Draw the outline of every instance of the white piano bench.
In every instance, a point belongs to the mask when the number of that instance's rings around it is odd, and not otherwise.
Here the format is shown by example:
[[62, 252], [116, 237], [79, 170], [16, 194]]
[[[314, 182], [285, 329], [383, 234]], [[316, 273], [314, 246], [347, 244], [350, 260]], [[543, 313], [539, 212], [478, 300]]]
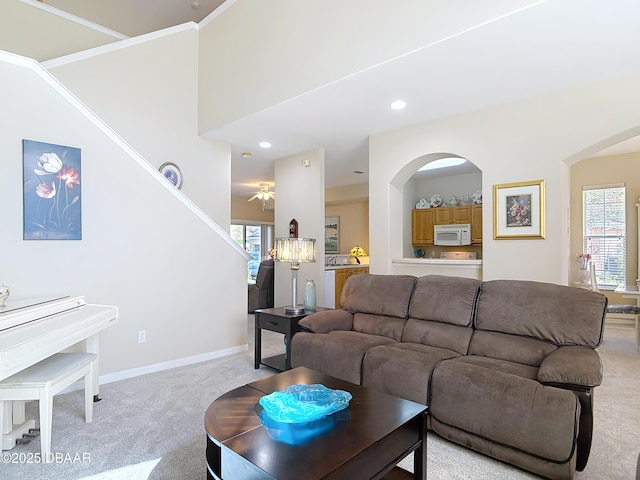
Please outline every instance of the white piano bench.
[[[84, 377], [85, 389], [85, 422], [91, 423], [93, 415], [93, 389], [92, 374], [97, 366], [97, 355], [89, 353], [57, 353], [5, 379], [0, 382], [0, 428], [0, 432], [7, 432], [7, 425], [3, 425], [3, 420], [6, 416], [4, 410], [4, 401], [16, 401], [39, 400], [40, 437], [41, 441], [41, 454], [43, 463], [48, 458], [51, 450], [51, 439], [53, 408], [53, 397], [63, 390]], [[7, 448], [3, 444], [3, 449], [13, 448], [14, 444]]]

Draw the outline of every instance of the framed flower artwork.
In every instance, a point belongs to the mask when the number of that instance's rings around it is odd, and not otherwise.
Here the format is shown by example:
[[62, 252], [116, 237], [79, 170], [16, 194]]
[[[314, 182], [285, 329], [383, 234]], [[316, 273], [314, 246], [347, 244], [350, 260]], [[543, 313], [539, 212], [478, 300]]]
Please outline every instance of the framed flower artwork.
[[535, 181], [521, 182], [493, 185], [494, 213], [494, 239], [545, 239], [544, 184], [544, 179]]
[[82, 240], [82, 218], [81, 214], [82, 194], [81, 161], [81, 150], [78, 148], [23, 139], [23, 240]]

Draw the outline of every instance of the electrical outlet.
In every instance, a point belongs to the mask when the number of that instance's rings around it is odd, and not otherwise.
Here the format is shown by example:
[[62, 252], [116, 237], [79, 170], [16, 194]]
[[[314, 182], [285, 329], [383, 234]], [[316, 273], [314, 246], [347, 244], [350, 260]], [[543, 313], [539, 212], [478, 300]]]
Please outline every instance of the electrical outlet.
[[146, 331], [144, 330], [138, 332], [138, 343], [142, 343], [146, 342]]

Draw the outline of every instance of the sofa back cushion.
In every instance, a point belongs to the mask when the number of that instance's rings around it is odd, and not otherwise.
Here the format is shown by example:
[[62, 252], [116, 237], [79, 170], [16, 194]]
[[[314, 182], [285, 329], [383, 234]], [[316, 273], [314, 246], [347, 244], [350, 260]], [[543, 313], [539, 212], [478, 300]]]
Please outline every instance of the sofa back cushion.
[[349, 277], [346, 282], [341, 295], [341, 309], [346, 310], [353, 313], [353, 330], [358, 332], [388, 337], [400, 341], [408, 313], [410, 300], [417, 277], [400, 275], [383, 275], [361, 274]]
[[374, 335], [388, 337], [398, 341], [402, 340], [401, 339], [406, 319], [402, 318], [362, 313], [355, 313], [353, 316], [353, 331]]
[[403, 342], [417, 343], [451, 350], [464, 355], [467, 351], [472, 332], [471, 328], [475, 302], [479, 286], [481, 282], [475, 279], [437, 275], [431, 275], [418, 278], [411, 301], [409, 315], [402, 337]]
[[593, 348], [597, 347], [602, 339], [605, 312], [607, 304], [606, 296], [589, 290], [541, 282], [510, 280], [493, 280], [481, 283], [476, 309], [475, 326], [477, 330], [495, 332], [533, 338], [552, 343], [556, 345], [581, 345]]
[[416, 343], [436, 347], [453, 351], [463, 355], [467, 355], [469, 343], [473, 332], [472, 327], [465, 327], [426, 320], [410, 318], [407, 321], [402, 334], [402, 342], [411, 343]]
[[353, 313], [362, 313], [406, 319], [408, 314], [409, 304], [416, 280], [415, 276], [401, 275], [383, 275], [361, 274], [349, 277], [346, 281], [340, 299], [340, 308]]
[[481, 281], [475, 279], [440, 275], [429, 275], [418, 278], [412, 297], [409, 315], [413, 319], [430, 320], [443, 323], [462, 326], [471, 326], [475, 301]]

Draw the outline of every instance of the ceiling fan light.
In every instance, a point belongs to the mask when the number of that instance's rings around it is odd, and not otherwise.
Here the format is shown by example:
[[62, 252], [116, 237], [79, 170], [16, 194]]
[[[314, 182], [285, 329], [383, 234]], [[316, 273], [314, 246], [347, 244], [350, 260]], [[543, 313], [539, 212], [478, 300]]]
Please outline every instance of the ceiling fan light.
[[259, 191], [255, 193], [256, 194], [247, 201], [251, 201], [257, 199], [261, 200], [263, 205], [264, 210], [264, 204], [270, 199], [275, 198], [275, 192], [269, 191], [269, 183], [260, 183], [259, 187]]

